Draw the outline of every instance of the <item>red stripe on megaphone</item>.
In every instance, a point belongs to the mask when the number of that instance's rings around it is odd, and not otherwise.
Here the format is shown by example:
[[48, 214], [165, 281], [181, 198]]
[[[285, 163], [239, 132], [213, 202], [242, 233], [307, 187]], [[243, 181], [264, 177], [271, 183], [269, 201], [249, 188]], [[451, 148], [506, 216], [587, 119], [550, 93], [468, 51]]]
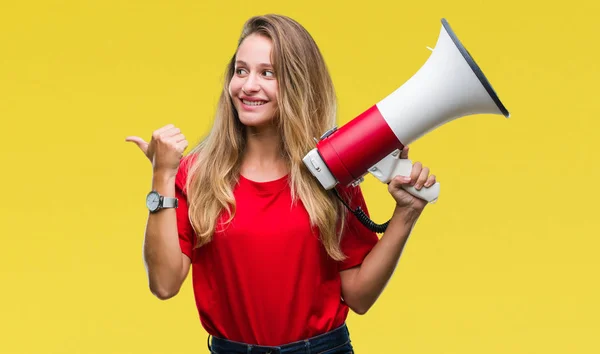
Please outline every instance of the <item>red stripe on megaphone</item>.
[[401, 149], [405, 146], [398, 139], [381, 114], [378, 108], [374, 105], [327, 137], [318, 142], [317, 149], [330, 171], [339, 183], [345, 186], [361, 178], [374, 165], [396, 149]]

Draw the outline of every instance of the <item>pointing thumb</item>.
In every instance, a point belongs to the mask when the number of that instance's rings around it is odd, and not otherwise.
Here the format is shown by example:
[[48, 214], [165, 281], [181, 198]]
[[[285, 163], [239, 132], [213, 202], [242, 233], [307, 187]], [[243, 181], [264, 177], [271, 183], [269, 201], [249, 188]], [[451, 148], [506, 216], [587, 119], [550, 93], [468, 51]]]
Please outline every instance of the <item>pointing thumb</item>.
[[126, 138], [125, 141], [134, 143], [145, 153], [143, 154], [147, 154], [148, 147], [148, 143], [143, 140], [142, 138], [135, 136], [130, 136]]

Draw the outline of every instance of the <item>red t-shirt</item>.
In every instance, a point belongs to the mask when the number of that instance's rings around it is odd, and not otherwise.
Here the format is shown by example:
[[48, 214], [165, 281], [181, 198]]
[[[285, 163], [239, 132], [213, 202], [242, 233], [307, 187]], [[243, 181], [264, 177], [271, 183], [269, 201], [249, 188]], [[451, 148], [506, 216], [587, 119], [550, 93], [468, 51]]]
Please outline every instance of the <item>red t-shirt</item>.
[[[301, 202], [292, 206], [287, 176], [277, 180], [258, 183], [241, 176], [234, 192], [237, 207], [235, 216], [231, 224], [223, 231], [216, 232], [211, 242], [199, 248], [194, 248], [195, 234], [188, 218], [188, 206], [184, 189], [189, 163], [189, 156], [183, 159], [176, 180], [176, 196], [180, 199], [177, 214], [178, 231], [182, 252], [190, 258], [192, 263], [192, 283], [197, 307], [202, 325], [209, 334], [234, 341], [260, 345], [279, 345], [312, 337], [336, 328], [344, 323], [349, 310], [341, 298], [341, 288], [340, 271], [360, 264], [378, 240], [377, 235], [363, 226], [353, 215], [349, 214], [347, 230], [342, 239], [342, 250], [348, 258], [340, 263], [330, 258], [319, 240], [318, 235], [310, 225], [308, 213]], [[366, 213], [367, 209], [360, 188], [347, 189], [354, 195], [349, 205], [353, 208], [360, 206]]]

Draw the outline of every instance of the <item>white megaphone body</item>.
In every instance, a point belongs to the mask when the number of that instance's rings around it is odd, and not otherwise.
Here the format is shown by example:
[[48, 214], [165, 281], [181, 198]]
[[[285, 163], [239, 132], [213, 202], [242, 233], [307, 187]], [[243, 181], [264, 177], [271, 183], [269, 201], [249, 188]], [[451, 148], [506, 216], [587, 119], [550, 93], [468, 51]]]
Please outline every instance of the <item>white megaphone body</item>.
[[[303, 162], [326, 190], [334, 188], [337, 184], [346, 185], [361, 183], [365, 174], [370, 173], [382, 182], [387, 183], [397, 175], [407, 176], [411, 172], [412, 164], [410, 160], [398, 158], [400, 150], [428, 132], [456, 118], [476, 114], [500, 114], [508, 118], [509, 114], [479, 67], [454, 33], [446, 20], [442, 18], [442, 28], [436, 45], [430, 57], [417, 73], [404, 84], [388, 96], [340, 128], [334, 128], [325, 133], [317, 142], [317, 146], [304, 157]], [[405, 190], [415, 196], [430, 202], [437, 200], [440, 188], [439, 182], [430, 187], [417, 190], [411, 186], [406, 186]]]

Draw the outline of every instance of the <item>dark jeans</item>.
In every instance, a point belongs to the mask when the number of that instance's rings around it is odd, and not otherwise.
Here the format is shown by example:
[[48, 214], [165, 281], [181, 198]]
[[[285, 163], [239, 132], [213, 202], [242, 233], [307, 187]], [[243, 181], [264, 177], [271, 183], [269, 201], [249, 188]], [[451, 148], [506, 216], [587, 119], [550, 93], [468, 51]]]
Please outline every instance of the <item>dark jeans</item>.
[[210, 353], [215, 354], [349, 354], [354, 353], [348, 330], [345, 324], [331, 331], [314, 337], [280, 346], [265, 346], [251, 345], [227, 340], [221, 338], [213, 337], [210, 346], [209, 344]]

